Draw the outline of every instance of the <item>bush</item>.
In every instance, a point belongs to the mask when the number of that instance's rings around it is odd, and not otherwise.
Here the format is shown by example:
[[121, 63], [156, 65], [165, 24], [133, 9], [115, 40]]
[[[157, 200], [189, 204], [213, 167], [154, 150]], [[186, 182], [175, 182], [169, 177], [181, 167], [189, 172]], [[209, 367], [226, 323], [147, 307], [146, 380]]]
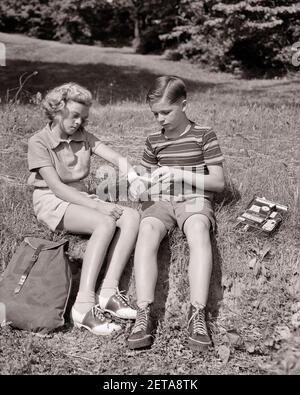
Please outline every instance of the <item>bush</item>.
[[166, 50], [165, 50], [163, 55], [166, 60], [177, 61], [181, 60], [182, 59], [182, 55], [178, 49], [168, 49]]
[[49, 5], [47, 0], [42, 1], [34, 0], [22, 0], [17, 2], [13, 0], [2, 0], [0, 4], [0, 25], [1, 31], [8, 32], [14, 32], [23, 33], [45, 39], [51, 39], [54, 37], [53, 20], [53, 13]]
[[91, 44], [95, 41], [109, 41], [114, 40], [128, 43], [133, 34], [129, 12], [129, 7], [120, 2], [109, 3], [105, 0], [22, 0], [17, 2], [14, 0], [2, 0], [0, 3], [0, 27], [1, 31], [12, 33], [15, 32], [22, 33], [44, 39], [51, 39], [69, 43], [73, 42], [78, 43]]

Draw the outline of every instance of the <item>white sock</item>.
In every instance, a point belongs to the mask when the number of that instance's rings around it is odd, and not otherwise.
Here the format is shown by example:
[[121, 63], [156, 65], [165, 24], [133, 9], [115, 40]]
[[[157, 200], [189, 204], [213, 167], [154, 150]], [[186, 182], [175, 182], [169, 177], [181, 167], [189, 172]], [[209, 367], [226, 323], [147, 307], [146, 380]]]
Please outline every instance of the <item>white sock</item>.
[[137, 304], [140, 309], [144, 309], [145, 308], [152, 303], [154, 302], [152, 301], [147, 300], [145, 301], [139, 301]]
[[206, 308], [206, 305], [204, 304], [202, 304], [196, 301], [190, 303], [196, 308], [200, 308], [202, 310]]
[[96, 304], [95, 301], [95, 293], [91, 291], [79, 291], [76, 298], [74, 306], [74, 309], [79, 312], [84, 314], [88, 312]]
[[107, 280], [105, 279], [102, 284], [97, 293], [101, 298], [106, 299], [108, 300], [111, 296], [115, 294], [118, 287], [119, 282], [116, 280]]

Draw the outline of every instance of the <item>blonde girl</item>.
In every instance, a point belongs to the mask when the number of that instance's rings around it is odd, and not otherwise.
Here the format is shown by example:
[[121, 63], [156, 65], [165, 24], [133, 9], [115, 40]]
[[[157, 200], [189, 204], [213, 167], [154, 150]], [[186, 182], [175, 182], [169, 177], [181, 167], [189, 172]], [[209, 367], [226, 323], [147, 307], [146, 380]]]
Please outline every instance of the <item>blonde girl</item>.
[[[121, 173], [126, 174], [130, 183], [134, 182], [138, 185], [137, 175], [127, 160], [85, 129], [92, 101], [92, 95], [87, 89], [75, 83], [66, 83], [51, 90], [46, 96], [43, 102], [43, 107], [49, 119], [49, 123], [29, 139], [28, 148], [28, 163], [31, 174], [27, 183], [34, 187], [33, 196], [33, 205], [37, 219], [52, 230], [64, 230], [74, 234], [86, 234], [91, 235], [87, 245], [83, 261], [79, 290], [70, 314], [74, 325], [85, 328], [97, 335], [108, 335], [115, 331], [121, 330], [121, 326], [110, 318], [135, 319], [136, 313], [126, 298], [118, 289], [119, 280], [136, 242], [139, 225], [139, 213], [131, 208], [103, 201], [96, 196], [87, 193], [83, 180], [89, 173], [91, 155], [95, 154], [119, 167]], [[108, 267], [101, 288], [95, 293], [96, 282], [99, 272], [106, 255], [108, 256]], [[109, 312], [109, 319], [104, 312]]]

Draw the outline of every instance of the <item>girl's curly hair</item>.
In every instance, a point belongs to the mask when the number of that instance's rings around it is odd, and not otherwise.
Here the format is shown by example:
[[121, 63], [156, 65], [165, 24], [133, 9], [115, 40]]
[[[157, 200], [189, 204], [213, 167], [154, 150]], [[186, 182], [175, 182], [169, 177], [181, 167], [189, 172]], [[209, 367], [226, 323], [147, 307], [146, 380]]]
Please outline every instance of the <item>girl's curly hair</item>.
[[87, 89], [78, 84], [73, 82], [70, 82], [54, 88], [50, 91], [47, 94], [42, 102], [42, 106], [47, 116], [51, 120], [53, 120], [56, 114], [63, 109], [67, 101], [71, 100], [85, 105], [90, 107], [92, 103], [92, 96], [91, 92]]

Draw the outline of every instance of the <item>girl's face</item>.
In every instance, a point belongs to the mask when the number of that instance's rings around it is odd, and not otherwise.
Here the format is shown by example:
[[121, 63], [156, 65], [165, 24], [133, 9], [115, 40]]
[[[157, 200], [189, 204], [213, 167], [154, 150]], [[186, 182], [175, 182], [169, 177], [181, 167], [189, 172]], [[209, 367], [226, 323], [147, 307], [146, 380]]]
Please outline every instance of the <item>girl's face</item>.
[[178, 130], [178, 132], [186, 120], [185, 107], [186, 109], [186, 99], [172, 104], [169, 103], [168, 99], [161, 98], [161, 100], [156, 102], [150, 103], [150, 108], [159, 123], [165, 130], [170, 132]]
[[88, 118], [89, 114], [89, 107], [83, 104], [73, 101], [68, 101], [62, 111], [58, 118], [60, 129], [68, 135], [72, 135], [78, 130], [80, 126], [84, 126]]

